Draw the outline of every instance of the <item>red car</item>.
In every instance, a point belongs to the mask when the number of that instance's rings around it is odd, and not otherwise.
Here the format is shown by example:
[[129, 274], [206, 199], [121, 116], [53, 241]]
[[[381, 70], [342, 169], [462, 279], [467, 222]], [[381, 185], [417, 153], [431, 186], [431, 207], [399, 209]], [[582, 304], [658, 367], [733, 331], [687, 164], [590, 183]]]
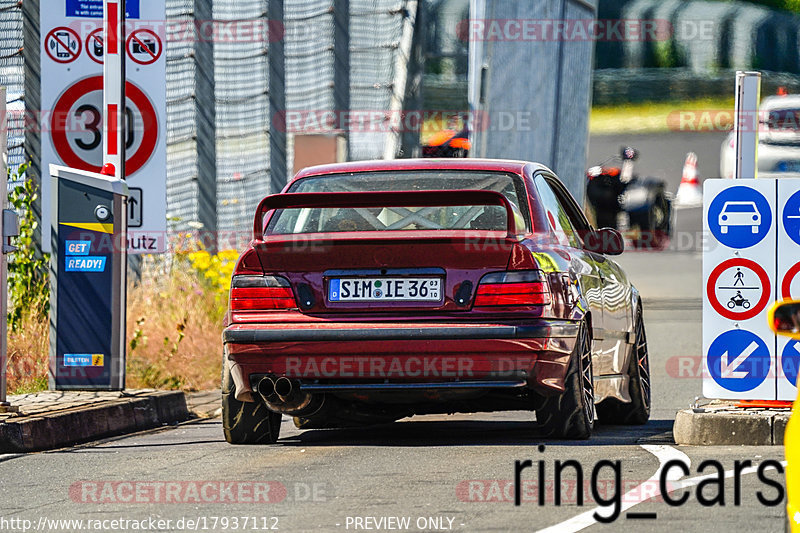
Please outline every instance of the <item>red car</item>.
[[303, 169], [281, 193], [264, 198], [256, 211], [253, 240], [235, 267], [224, 333], [223, 424], [227, 442], [241, 444], [275, 443], [278, 438], [282, 414], [290, 415], [299, 428], [347, 427], [389, 422], [417, 414], [519, 410], [535, 411], [541, 435], [569, 439], [588, 439], [596, 423], [643, 424], [649, 419], [651, 394], [647, 348], [640, 296], [610, 256], [622, 253], [623, 241], [614, 229], [593, 230], [577, 203], [552, 171], [537, 163], [468, 159], [424, 159], [358, 162]]

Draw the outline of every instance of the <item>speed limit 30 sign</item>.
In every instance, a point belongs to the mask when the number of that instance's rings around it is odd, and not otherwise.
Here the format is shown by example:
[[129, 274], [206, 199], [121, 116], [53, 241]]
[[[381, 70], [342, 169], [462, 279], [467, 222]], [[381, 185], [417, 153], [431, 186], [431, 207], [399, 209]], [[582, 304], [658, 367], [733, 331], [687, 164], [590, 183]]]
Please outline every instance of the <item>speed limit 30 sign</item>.
[[[51, 136], [54, 150], [65, 164], [71, 167], [100, 172], [103, 164], [102, 143], [102, 102], [103, 76], [93, 76], [79, 81], [68, 88], [56, 101], [51, 118]], [[126, 82], [126, 90], [128, 102], [126, 108], [126, 146], [127, 154], [126, 171], [129, 176], [135, 175], [149, 160], [153, 155], [157, 144], [159, 132], [159, 118], [152, 103], [142, 90], [131, 82]]]
[[[47, 169], [51, 163], [99, 173], [103, 163], [103, 63], [106, 40], [103, 28], [103, 0], [49, 0], [40, 6], [41, 52], [42, 146], [41, 168]], [[166, 56], [164, 52], [166, 11], [165, 0], [127, 0], [126, 41], [120, 45], [128, 59], [124, 137], [126, 153], [126, 177], [129, 187], [138, 189], [137, 209], [129, 210], [128, 253], [156, 253], [166, 251]], [[50, 209], [43, 209], [43, 247], [49, 252]], [[42, 195], [46, 206], [50, 200], [50, 180], [42, 179]]]

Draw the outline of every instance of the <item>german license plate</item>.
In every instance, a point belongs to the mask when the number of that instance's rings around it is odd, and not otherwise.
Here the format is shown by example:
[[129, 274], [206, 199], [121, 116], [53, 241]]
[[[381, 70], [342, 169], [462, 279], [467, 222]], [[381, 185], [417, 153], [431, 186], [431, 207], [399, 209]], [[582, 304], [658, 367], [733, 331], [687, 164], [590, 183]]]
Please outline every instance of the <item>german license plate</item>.
[[382, 278], [378, 279], [352, 278], [341, 278], [331, 279], [329, 285], [329, 302], [366, 302], [389, 301], [399, 302], [410, 301], [435, 302], [442, 300], [441, 278], [412, 278], [404, 277], [402, 278]]

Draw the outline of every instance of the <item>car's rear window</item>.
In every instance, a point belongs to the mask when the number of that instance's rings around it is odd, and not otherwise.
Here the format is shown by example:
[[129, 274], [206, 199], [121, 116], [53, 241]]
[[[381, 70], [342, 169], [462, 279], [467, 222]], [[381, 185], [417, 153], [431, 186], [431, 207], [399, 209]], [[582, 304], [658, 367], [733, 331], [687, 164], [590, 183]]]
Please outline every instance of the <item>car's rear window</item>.
[[[271, 218], [266, 234], [291, 234], [356, 231], [429, 230], [506, 230], [507, 215], [504, 206], [475, 206], [352, 208], [305, 208], [280, 210]], [[498, 172], [440, 171], [406, 171], [402, 172], [366, 172], [308, 177], [295, 182], [287, 192], [294, 193], [357, 192], [450, 190], [488, 190], [504, 194], [515, 209], [518, 227], [531, 228], [527, 205], [524, 186], [520, 176]]]

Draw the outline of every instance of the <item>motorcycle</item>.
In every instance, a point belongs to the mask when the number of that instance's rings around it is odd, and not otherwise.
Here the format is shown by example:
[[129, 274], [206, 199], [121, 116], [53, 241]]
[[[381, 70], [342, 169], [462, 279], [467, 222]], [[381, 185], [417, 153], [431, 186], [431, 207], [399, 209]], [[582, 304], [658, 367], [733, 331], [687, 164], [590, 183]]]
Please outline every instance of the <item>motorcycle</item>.
[[[652, 177], [641, 178], [633, 173], [633, 163], [638, 157], [638, 152], [630, 147], [624, 147], [619, 156], [613, 156], [587, 170], [587, 184], [586, 193], [587, 199], [594, 212], [597, 228], [607, 227], [620, 230], [620, 213], [627, 216], [629, 229], [638, 228], [638, 235], [634, 242], [635, 246], [643, 248], [663, 248], [671, 234], [672, 228], [672, 199], [666, 191], [666, 182]], [[621, 161], [621, 166], [609, 165], [613, 161]]]
[[423, 158], [468, 158], [471, 147], [471, 143], [469, 139], [469, 131], [466, 125], [459, 131], [450, 126], [434, 135], [422, 148]]

